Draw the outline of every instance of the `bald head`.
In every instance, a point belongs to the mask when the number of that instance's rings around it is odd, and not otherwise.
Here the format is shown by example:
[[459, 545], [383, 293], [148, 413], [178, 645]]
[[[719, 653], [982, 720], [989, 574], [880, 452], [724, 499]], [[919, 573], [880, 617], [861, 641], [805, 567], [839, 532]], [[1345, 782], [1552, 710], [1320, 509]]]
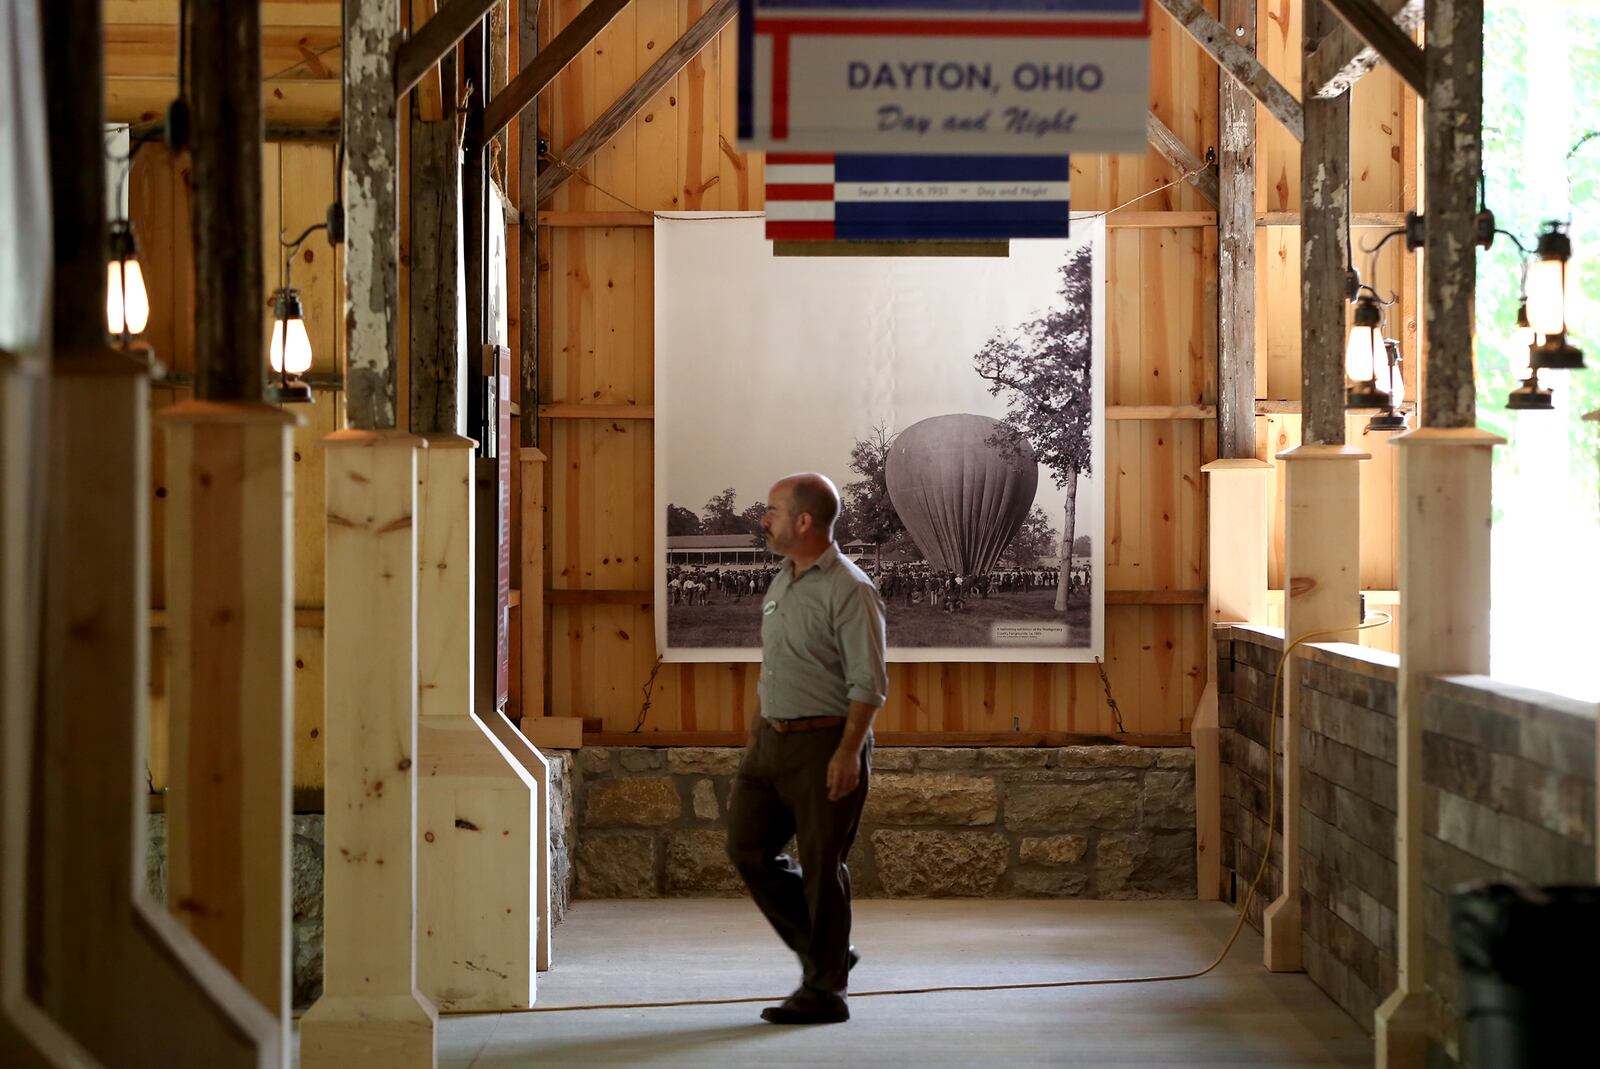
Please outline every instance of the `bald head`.
[[812, 472], [789, 476], [779, 482], [778, 487], [787, 489], [791, 496], [792, 510], [796, 516], [803, 513], [808, 514], [812, 517], [814, 527], [831, 538], [831, 530], [840, 510], [840, 497], [833, 482], [822, 474]]

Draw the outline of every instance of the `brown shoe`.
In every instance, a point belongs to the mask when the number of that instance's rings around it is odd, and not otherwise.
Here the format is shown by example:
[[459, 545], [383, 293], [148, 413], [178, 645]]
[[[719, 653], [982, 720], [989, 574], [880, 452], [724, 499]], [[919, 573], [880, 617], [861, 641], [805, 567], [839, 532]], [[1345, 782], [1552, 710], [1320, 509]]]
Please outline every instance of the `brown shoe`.
[[762, 1019], [774, 1024], [795, 1025], [837, 1023], [847, 1021], [850, 1015], [846, 998], [841, 995], [814, 991], [802, 986], [780, 1005], [766, 1007], [761, 1012]]

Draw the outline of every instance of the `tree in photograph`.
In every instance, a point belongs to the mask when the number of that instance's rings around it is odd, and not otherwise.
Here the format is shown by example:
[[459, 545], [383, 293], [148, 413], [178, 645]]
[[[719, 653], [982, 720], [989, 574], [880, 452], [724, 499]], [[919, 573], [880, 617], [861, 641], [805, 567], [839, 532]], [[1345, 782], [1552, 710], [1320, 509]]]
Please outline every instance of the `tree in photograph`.
[[701, 533], [701, 522], [698, 516], [691, 510], [685, 507], [673, 504], [669, 504], [667, 515], [667, 535], [672, 536], [678, 536], [697, 535]]
[[701, 513], [702, 533], [709, 535], [725, 535], [742, 533], [746, 530], [745, 521], [735, 509], [736, 497], [736, 490], [730, 487], [709, 499]]
[[1090, 535], [1084, 534], [1077, 537], [1073, 543], [1073, 556], [1088, 557], [1092, 555], [1092, 544]]
[[[1065, 490], [1064, 521], [1060, 545], [1061, 558], [1068, 563], [1075, 538], [1075, 497], [1079, 475], [1089, 474], [1092, 412], [1092, 249], [1086, 245], [1072, 253], [1061, 269], [1060, 302], [1014, 329], [997, 331], [974, 358], [976, 371], [988, 384], [989, 393], [1007, 401], [1006, 426], [1015, 438], [1027, 441], [1035, 457], [1049, 468], [1057, 486]], [[1054, 608], [1064, 612], [1067, 607], [1070, 567], [1061, 568]]]
[[1059, 546], [1058, 533], [1041, 507], [1034, 505], [1000, 558], [1003, 564], [1019, 568], [1031, 568], [1043, 558], [1050, 556]]
[[766, 548], [766, 537], [762, 524], [767, 508], [766, 502], [758, 502], [739, 513], [742, 529], [751, 535], [751, 544], [758, 548]]
[[862, 477], [845, 485], [842, 505], [848, 510], [852, 536], [874, 545], [875, 557], [880, 557], [882, 547], [904, 532], [905, 528], [893, 506], [888, 490], [886, 478], [887, 460], [894, 438], [886, 424], [879, 423], [867, 436], [856, 441], [851, 452], [850, 470]]

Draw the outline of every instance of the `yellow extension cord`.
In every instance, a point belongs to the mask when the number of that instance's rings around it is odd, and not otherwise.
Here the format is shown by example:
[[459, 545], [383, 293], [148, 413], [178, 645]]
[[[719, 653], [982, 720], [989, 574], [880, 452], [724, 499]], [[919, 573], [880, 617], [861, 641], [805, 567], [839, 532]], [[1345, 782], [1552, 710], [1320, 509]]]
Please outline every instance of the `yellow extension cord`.
[[[1269, 769], [1267, 826], [1268, 841], [1257, 871], [1240, 906], [1238, 919], [1227, 941], [1215, 959], [1201, 970], [1181, 974], [1120, 978], [1104, 978], [1043, 982], [972, 985], [953, 985], [851, 992], [850, 999], [950, 992], [974, 992], [1028, 990], [1148, 983], [1197, 979], [1216, 969], [1225, 959], [1240, 934], [1255, 894], [1266, 871], [1276, 816], [1276, 789], [1275, 774], [1276, 722], [1284, 667], [1295, 648], [1312, 640], [1386, 625], [1393, 620], [1389, 613], [1375, 612], [1370, 616], [1381, 617], [1355, 626], [1309, 633], [1289, 644], [1282, 653], [1274, 676], [1269, 731], [1268, 764]], [[781, 1002], [787, 995], [650, 1002], [541, 1006], [502, 1012], [541, 1013], [688, 1007]]]

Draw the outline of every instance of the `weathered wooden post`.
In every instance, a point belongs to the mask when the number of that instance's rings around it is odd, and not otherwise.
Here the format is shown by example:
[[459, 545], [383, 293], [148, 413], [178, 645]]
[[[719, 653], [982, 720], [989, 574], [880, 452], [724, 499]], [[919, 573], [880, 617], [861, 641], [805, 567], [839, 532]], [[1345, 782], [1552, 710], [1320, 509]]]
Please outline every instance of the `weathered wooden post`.
[[[1267, 502], [1271, 465], [1255, 456], [1255, 185], [1256, 99], [1235, 78], [1220, 78], [1219, 237], [1219, 331], [1218, 430], [1220, 458], [1201, 469], [1209, 476], [1207, 683], [1198, 704], [1192, 730], [1196, 764], [1197, 878], [1199, 899], [1214, 900], [1221, 897], [1221, 766], [1215, 646], [1210, 629], [1221, 622], [1264, 622], [1266, 609], [1267, 558], [1270, 535]], [[1223, 0], [1221, 20], [1253, 52], [1256, 38], [1256, 7], [1248, 0]]]
[[1426, 986], [1425, 907], [1423, 895], [1423, 679], [1438, 674], [1488, 674], [1490, 667], [1490, 541], [1492, 448], [1503, 440], [1476, 427], [1473, 351], [1476, 267], [1475, 222], [1481, 153], [1483, 0], [1429, 0], [1426, 9], [1425, 203], [1426, 207], [1426, 368], [1419, 429], [1393, 439], [1400, 452], [1400, 591], [1407, 610], [1402, 616], [1398, 697], [1398, 858], [1397, 988], [1375, 1013], [1376, 1065], [1383, 1069], [1424, 1066], [1436, 1015]]
[[[454, 108], [447, 100], [442, 121], [428, 122], [414, 115], [410, 127], [411, 231], [410, 291], [412, 430], [427, 437], [429, 447], [419, 473], [418, 638], [419, 642], [418, 923], [418, 984], [441, 1009], [507, 1010], [532, 1005], [535, 989], [537, 784], [474, 713], [475, 442], [460, 433], [466, 414], [465, 346], [458, 327], [461, 292], [461, 156]], [[443, 60], [446, 84], [455, 83], [453, 57]]]
[[[1278, 455], [1286, 465], [1285, 568], [1285, 639], [1289, 642], [1309, 633], [1356, 627], [1360, 622], [1359, 551], [1359, 463], [1370, 455], [1345, 443], [1344, 375], [1346, 247], [1349, 240], [1349, 93], [1319, 99], [1309, 77], [1304, 82], [1305, 137], [1302, 149], [1302, 444]], [[1302, 970], [1302, 925], [1300, 849], [1300, 760], [1296, 659], [1292, 659], [1284, 677], [1281, 787], [1283, 892], [1264, 913], [1265, 963], [1272, 972]], [[1306, 55], [1338, 24], [1321, 0], [1307, 0], [1304, 18], [1304, 42]]]
[[26, 0], [0, 10], [0, 61], [18, 92], [0, 146], [0, 275], [9, 281], [0, 298], [0, 1063], [22, 1069], [88, 1064], [94, 1061], [40, 1010], [25, 990], [25, 952], [27, 944], [28, 793], [33, 777], [33, 747], [39, 641], [40, 583], [44, 560], [40, 521], [43, 514], [50, 313], [49, 275], [40, 266], [52, 262], [50, 174], [45, 85], [37, 4]]
[[169, 909], [278, 1019], [286, 1039], [289, 1014], [289, 845], [292, 705], [292, 428], [298, 419], [263, 401], [262, 137], [260, 11], [254, 0], [220, 0], [190, 7], [193, 224], [196, 246], [196, 389], [194, 399], [163, 410], [158, 421], [166, 432], [168, 635], [170, 662]]
[[54, 265], [43, 566], [42, 670], [39, 676], [29, 871], [28, 994], [73, 1039], [105, 1065], [125, 1065], [136, 1059], [172, 1066], [277, 1066], [281, 1058], [280, 1024], [180, 926], [135, 890], [144, 855], [149, 605], [148, 485], [148, 365], [144, 360], [107, 348], [106, 263], [101, 9], [98, 0], [58, 0], [41, 6], [48, 108]]
[[[519, 332], [520, 425], [517, 474], [520, 481], [520, 652], [522, 717], [542, 717], [546, 695], [545, 644], [543, 489], [547, 456], [538, 446], [539, 366], [539, 301], [538, 204], [539, 136], [536, 107], [524, 107], [520, 112], [517, 133], [518, 184]], [[536, 861], [537, 865], [538, 969], [549, 970], [552, 961], [550, 778], [547, 760], [508, 720], [496, 733], [506, 742], [510, 735], [523, 741], [523, 748], [515, 750], [538, 783]], [[538, 5], [522, 3], [518, 19], [519, 62], [526, 71], [539, 55]]]
[[396, 1069], [433, 1066], [436, 1061], [436, 1011], [416, 987], [417, 479], [425, 440], [397, 429], [398, 209], [398, 132], [395, 47], [401, 0], [364, 0], [346, 5], [344, 27], [344, 101], [346, 244], [347, 429], [325, 439], [327, 454], [325, 909], [324, 994], [301, 1021], [301, 1065], [308, 1069]]

